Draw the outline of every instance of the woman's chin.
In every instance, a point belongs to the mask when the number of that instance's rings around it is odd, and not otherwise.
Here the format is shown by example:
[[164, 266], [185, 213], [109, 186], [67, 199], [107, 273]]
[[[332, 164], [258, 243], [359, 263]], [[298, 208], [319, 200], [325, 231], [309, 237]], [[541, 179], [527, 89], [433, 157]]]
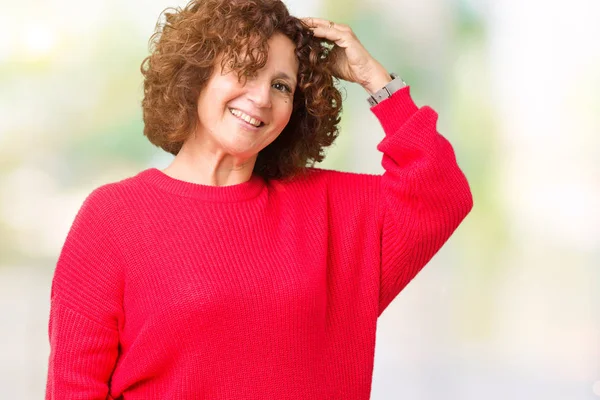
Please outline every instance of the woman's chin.
[[229, 144], [231, 145], [224, 146], [224, 152], [236, 158], [241, 159], [248, 159], [255, 158], [260, 150], [260, 149], [255, 146], [250, 145], [246, 145], [242, 143]]

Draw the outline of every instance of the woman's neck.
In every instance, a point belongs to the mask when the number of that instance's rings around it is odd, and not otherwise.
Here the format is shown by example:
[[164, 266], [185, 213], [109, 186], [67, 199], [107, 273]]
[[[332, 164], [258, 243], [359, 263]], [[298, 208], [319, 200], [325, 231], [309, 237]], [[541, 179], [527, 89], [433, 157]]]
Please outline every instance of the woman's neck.
[[251, 178], [254, 165], [256, 161], [256, 155], [250, 158], [243, 159], [221, 152], [211, 151], [209, 147], [205, 145], [201, 146], [188, 139], [184, 144], [170, 165], [161, 171], [174, 178], [185, 181], [199, 184], [215, 186], [227, 186], [234, 185], [246, 182]]

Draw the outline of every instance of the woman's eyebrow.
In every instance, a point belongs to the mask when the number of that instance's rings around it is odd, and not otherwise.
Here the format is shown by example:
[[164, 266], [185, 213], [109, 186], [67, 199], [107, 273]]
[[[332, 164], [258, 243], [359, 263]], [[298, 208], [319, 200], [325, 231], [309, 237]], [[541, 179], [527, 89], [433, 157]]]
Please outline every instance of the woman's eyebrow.
[[297, 80], [286, 73], [282, 71], [279, 71], [281, 72], [277, 72], [274, 76], [274, 79], [281, 78], [288, 80], [294, 83], [295, 86]]

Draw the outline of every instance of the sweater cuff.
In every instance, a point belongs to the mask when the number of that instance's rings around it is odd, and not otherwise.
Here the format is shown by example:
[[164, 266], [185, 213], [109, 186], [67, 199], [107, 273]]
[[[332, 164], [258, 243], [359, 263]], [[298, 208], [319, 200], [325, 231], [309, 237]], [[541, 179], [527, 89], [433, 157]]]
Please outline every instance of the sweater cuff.
[[410, 87], [407, 86], [394, 93], [389, 97], [371, 108], [371, 110], [375, 116], [379, 119], [381, 125], [386, 135], [396, 132], [412, 115], [418, 111], [418, 108], [410, 96]]

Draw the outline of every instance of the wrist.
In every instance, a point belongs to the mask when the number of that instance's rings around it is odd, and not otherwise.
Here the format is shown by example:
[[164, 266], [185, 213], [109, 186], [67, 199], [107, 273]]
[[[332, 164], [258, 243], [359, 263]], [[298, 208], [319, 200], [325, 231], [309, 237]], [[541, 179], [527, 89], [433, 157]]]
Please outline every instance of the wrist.
[[376, 92], [382, 88], [387, 84], [392, 81], [392, 78], [388, 71], [381, 65], [376, 65], [370, 72], [369, 77], [362, 85], [365, 90], [371, 95], [372, 95]]

